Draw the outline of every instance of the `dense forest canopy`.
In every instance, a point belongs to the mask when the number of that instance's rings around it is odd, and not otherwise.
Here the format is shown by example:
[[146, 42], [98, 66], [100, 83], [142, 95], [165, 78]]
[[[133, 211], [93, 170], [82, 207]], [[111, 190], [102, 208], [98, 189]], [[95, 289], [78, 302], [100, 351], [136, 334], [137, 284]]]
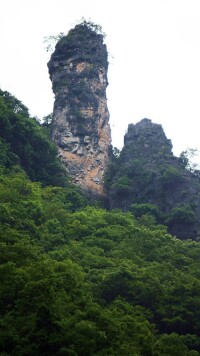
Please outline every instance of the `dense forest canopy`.
[[71, 184], [57, 156], [56, 146], [48, 139], [48, 129], [29, 116], [27, 108], [11, 94], [0, 91], [0, 238], [0, 277], [1, 281], [0, 300], [0, 345], [1, 355], [87, 355], [173, 356], [196, 356], [200, 354], [200, 244], [190, 240], [182, 241], [168, 234], [164, 225], [158, 225], [145, 211], [156, 214], [156, 208], [143, 206], [143, 215], [134, 205], [131, 212], [125, 213], [120, 210], [109, 211], [90, 203], [78, 188]]

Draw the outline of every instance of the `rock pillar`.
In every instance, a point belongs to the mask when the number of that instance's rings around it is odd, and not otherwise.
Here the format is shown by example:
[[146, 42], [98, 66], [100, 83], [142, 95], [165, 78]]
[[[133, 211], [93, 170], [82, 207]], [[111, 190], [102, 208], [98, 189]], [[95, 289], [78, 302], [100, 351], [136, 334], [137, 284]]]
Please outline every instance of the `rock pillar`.
[[52, 126], [52, 137], [58, 147], [59, 153], [73, 181], [85, 189], [100, 195], [104, 194], [103, 189], [103, 176], [108, 161], [111, 142], [111, 135], [109, 123], [109, 115], [106, 96], [108, 60], [107, 59], [107, 50], [103, 40], [103, 35], [98, 33], [85, 23], [77, 26], [73, 29], [57, 43], [55, 50], [48, 64], [50, 76], [55, 97]]

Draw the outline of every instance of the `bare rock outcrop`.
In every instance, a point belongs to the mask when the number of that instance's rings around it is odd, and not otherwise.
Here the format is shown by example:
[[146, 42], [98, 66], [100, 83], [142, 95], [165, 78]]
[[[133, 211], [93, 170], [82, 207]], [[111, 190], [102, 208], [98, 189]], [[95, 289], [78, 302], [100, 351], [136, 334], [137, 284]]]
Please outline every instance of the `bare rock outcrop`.
[[107, 57], [107, 50], [103, 40], [103, 35], [98, 33], [84, 22], [73, 29], [57, 43], [55, 50], [48, 64], [50, 76], [55, 97], [52, 126], [52, 138], [58, 146], [60, 156], [74, 182], [78, 184], [85, 189], [100, 195], [104, 195], [103, 182], [103, 176], [108, 161], [111, 142], [111, 135], [109, 123], [109, 114], [107, 106], [106, 89], [108, 84], [107, 77], [108, 62]]

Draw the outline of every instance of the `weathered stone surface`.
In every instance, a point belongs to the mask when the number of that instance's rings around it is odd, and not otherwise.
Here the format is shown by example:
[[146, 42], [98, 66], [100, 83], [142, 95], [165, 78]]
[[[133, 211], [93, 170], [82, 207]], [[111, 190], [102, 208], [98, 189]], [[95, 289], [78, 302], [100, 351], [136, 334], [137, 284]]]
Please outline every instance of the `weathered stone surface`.
[[154, 160], [153, 158], [156, 157], [155, 163], [158, 164], [158, 157], [163, 161], [163, 155], [169, 157], [173, 159], [172, 146], [171, 140], [167, 139], [167, 138], [161, 125], [153, 123], [150, 119], [146, 118], [135, 124], [128, 124], [128, 130], [124, 137], [124, 147], [129, 147], [131, 144], [132, 151], [136, 158], [141, 157], [152, 157], [151, 164], [153, 164]]
[[74, 181], [84, 188], [98, 194], [104, 194], [103, 183], [103, 175], [108, 162], [111, 140], [111, 136], [109, 122], [109, 114], [107, 106], [106, 92], [106, 88], [108, 84], [107, 77], [108, 64], [106, 47], [103, 43], [103, 36], [97, 33], [85, 24], [81, 24], [72, 29], [68, 34], [59, 41], [53, 54], [48, 64], [50, 76], [55, 97], [52, 126], [52, 137], [58, 147], [60, 155]]

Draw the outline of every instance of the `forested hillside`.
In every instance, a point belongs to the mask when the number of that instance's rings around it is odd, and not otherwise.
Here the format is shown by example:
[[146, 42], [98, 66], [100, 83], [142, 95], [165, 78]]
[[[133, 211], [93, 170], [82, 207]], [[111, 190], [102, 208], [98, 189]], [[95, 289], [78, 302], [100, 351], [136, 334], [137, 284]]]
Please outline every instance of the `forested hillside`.
[[89, 203], [80, 190], [71, 183], [57, 157], [57, 150], [48, 137], [48, 130], [34, 119], [29, 117], [27, 108], [9, 93], [0, 91], [0, 102], [0, 228], [1, 239], [0, 258], [0, 277], [1, 281], [0, 298], [0, 345], [1, 355], [47, 355], [152, 356], [196, 356], [200, 354], [200, 244], [191, 240], [181, 241], [168, 234], [165, 226], [156, 224], [148, 215], [142, 215], [137, 220], [132, 212], [124, 213], [120, 210], [109, 211]]

